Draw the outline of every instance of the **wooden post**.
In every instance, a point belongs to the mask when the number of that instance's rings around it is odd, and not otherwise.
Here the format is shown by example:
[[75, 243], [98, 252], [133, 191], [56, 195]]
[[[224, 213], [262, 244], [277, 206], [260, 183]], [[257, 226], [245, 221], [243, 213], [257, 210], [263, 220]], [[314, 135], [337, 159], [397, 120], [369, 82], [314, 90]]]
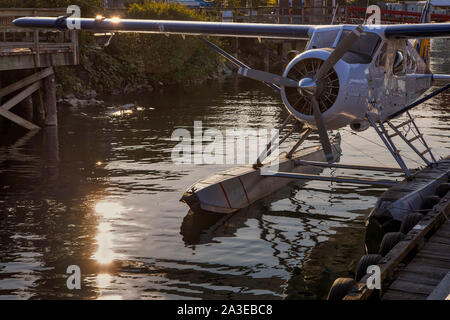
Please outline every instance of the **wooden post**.
[[288, 24], [289, 22], [289, 0], [280, 0], [278, 1], [279, 5], [280, 14], [279, 23], [282, 24]]
[[292, 0], [292, 11], [293, 15], [292, 22], [294, 24], [301, 24], [302, 22], [300, 18], [301, 13], [302, 1], [300, 0]]
[[[40, 57], [39, 38], [39, 31], [37, 28], [33, 33], [34, 50], [35, 60], [35, 67], [38, 68], [40, 67]], [[36, 16], [36, 10], [33, 10], [33, 16]], [[15, 33], [12, 34], [15, 35]]]
[[345, 23], [350, 23], [349, 21], [349, 17], [348, 6], [346, 6], [345, 9]]
[[45, 117], [45, 112], [43, 100], [42, 86], [39, 90], [32, 95], [34, 110], [34, 123], [41, 125], [44, 123]]
[[51, 126], [43, 128], [43, 142], [45, 153], [44, 152], [45, 166], [45, 172], [48, 180], [51, 186], [55, 187], [55, 182], [59, 177], [59, 160], [60, 162], [59, 153], [59, 149], [58, 128], [55, 126]]
[[57, 117], [56, 94], [56, 83], [55, 76], [56, 75], [52, 74], [44, 79], [44, 104], [46, 113], [45, 122], [45, 126], [57, 126]]
[[44, 137], [45, 153], [45, 157], [46, 163], [48, 168], [57, 167], [59, 160], [59, 148], [58, 131], [57, 127], [53, 126], [54, 127], [44, 127]]
[[[0, 117], [0, 133], [2, 132], [4, 119], [2, 118], [4, 117]], [[2, 86], [3, 73], [1, 72], [0, 72], [0, 89]], [[0, 106], [3, 102], [3, 99], [0, 95]]]
[[31, 95], [26, 98], [19, 104], [19, 108], [21, 108], [20, 113], [21, 116], [28, 121], [33, 122], [34, 118], [33, 113], [33, 103]]
[[269, 71], [270, 67], [270, 61], [269, 57], [270, 53], [270, 50], [267, 44], [264, 47], [264, 69], [267, 73]]

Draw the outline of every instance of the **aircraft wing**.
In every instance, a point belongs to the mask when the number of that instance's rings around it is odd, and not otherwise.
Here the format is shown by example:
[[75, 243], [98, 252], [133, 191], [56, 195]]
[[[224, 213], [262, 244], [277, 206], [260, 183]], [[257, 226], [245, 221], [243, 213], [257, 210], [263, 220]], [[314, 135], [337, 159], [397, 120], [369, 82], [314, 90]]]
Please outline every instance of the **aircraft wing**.
[[[139, 19], [107, 19], [52, 17], [23, 17], [12, 21], [16, 26], [38, 28], [54, 28], [62, 30], [67, 29], [67, 24], [72, 24], [79, 23], [81, 30], [87, 30], [95, 32], [129, 32], [171, 34], [196, 35], [202, 35], [259, 38], [286, 39], [303, 39], [308, 40], [312, 35], [316, 28], [331, 27], [340, 28], [340, 25], [326, 26], [283, 24], [247, 23], [188, 21], [151, 20]], [[364, 26], [370, 29], [377, 29], [383, 33], [388, 38], [402, 38], [406, 39], [440, 37], [450, 37], [450, 23], [425, 23], [423, 24], [412, 24], [382, 25]]]
[[450, 23], [427, 23], [423, 24], [404, 24], [381, 26], [384, 30], [384, 35], [388, 38], [402, 38], [407, 39], [420, 38], [443, 37], [450, 37]]
[[80, 23], [81, 30], [88, 30], [96, 32], [130, 32], [153, 33], [195, 35], [227, 36], [236, 37], [264, 38], [287, 39], [309, 39], [314, 30], [314, 26], [308, 25], [294, 25], [251, 23], [202, 22], [194, 21], [176, 21], [154, 20], [120, 19], [64, 18], [46, 17], [23, 17], [12, 21], [17, 26], [22, 27], [45, 28], [54, 28], [62, 30], [67, 29], [67, 24], [78, 22]]

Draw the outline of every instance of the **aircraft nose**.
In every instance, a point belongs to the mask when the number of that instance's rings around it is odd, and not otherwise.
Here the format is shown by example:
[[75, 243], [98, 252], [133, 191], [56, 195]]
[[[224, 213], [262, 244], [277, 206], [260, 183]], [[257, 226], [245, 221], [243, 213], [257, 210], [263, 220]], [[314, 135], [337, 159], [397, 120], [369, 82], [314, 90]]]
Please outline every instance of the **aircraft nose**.
[[314, 95], [316, 93], [317, 89], [317, 85], [315, 81], [311, 78], [307, 77], [302, 79], [299, 81], [299, 90], [302, 95], [305, 96], [309, 97]]

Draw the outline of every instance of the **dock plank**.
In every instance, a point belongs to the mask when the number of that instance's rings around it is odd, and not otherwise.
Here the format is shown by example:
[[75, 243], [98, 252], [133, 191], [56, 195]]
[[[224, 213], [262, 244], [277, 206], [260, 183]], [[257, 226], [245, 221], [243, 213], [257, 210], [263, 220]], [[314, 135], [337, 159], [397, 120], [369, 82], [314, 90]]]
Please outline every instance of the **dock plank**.
[[427, 300], [450, 300], [450, 271], [449, 271], [442, 281], [437, 285], [433, 291], [427, 298]]
[[444, 253], [442, 252], [422, 251], [416, 256], [418, 257], [428, 259], [433, 259], [438, 260], [445, 263], [445, 262], [449, 262], [450, 264], [450, 257]]
[[434, 242], [443, 244], [447, 244], [450, 245], [450, 239], [449, 237], [441, 236], [440, 236], [436, 234], [434, 237]]
[[433, 286], [437, 286], [439, 284], [440, 280], [439, 278], [435, 278], [419, 273], [414, 273], [410, 272], [408, 273], [404, 273], [398, 276], [398, 280], [413, 282], [420, 284]]
[[428, 296], [425, 294], [410, 293], [402, 291], [392, 290], [390, 290], [384, 294], [382, 298], [384, 299], [382, 300], [425, 300]]
[[449, 269], [440, 267], [423, 264], [416, 262], [412, 262], [405, 268], [403, 272], [408, 273], [415, 273], [423, 275], [427, 277], [434, 278], [438, 280], [442, 279], [446, 274], [448, 270]]
[[436, 266], [442, 268], [449, 270], [450, 268], [450, 262], [443, 261], [439, 259], [420, 256], [419, 255], [415, 257], [414, 261], [415, 261], [424, 265]]
[[428, 296], [434, 289], [436, 287], [432, 285], [427, 285], [399, 279], [398, 279], [392, 283], [390, 287], [390, 289], [416, 294], [424, 294]]
[[[443, 287], [445, 292], [447, 283], [443, 280], [450, 271], [450, 222], [448, 218], [450, 214], [450, 192], [448, 192], [432, 210], [428, 211], [424, 218], [390, 251], [378, 262], [381, 272], [380, 278], [383, 283], [381, 299], [386, 300], [425, 300], [439, 287]], [[368, 288], [366, 283], [368, 276], [365, 276], [356, 284], [350, 290], [343, 300], [364, 300], [369, 298], [374, 290]]]
[[425, 244], [409, 264], [397, 273], [396, 280], [392, 282], [382, 298], [387, 300], [396, 299], [419, 299], [423, 300], [429, 298], [434, 299], [436, 295], [432, 294], [438, 286], [442, 286], [442, 281], [449, 274], [450, 268], [450, 223], [447, 221], [441, 225], [439, 229]]

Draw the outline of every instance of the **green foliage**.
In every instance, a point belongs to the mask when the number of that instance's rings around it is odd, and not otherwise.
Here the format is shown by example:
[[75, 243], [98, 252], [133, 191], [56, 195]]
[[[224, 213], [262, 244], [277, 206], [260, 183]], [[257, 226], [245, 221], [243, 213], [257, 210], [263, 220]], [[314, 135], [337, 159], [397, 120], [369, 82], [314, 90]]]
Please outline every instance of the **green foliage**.
[[187, 7], [177, 3], [169, 3], [149, 1], [142, 2], [142, 4], [136, 3], [131, 4], [128, 9], [127, 17], [131, 18], [140, 19], [146, 19], [179, 20], [203, 20], [207, 17], [193, 10], [192, 10]]
[[[217, 68], [219, 59], [216, 54], [195, 37], [187, 37], [184, 39], [178, 35], [172, 35], [168, 37], [161, 35], [139, 34], [121, 34], [114, 38], [109, 49], [111, 53], [122, 57], [140, 69], [145, 75], [145, 77], [168, 83], [176, 83], [193, 81], [205, 78], [205, 76], [214, 72]], [[182, 5], [173, 3], [166, 3], [146, 2], [142, 4], [132, 4], [127, 13], [127, 18], [144, 19], [187, 20], [206, 20], [206, 17]]]
[[[57, 71], [58, 82], [61, 86], [60, 90], [69, 90], [75, 92], [80, 92], [87, 88], [92, 88], [100, 92], [123, 88], [128, 85], [141, 84], [145, 82], [183, 83], [204, 80], [218, 70], [219, 56], [195, 37], [188, 37], [184, 40], [180, 35], [172, 35], [168, 37], [161, 35], [122, 33], [114, 36], [109, 46], [105, 48], [97, 44], [92, 34], [87, 32], [80, 32], [80, 65], [73, 67], [60, 67]], [[127, 14], [127, 18], [144, 19], [191, 20], [207, 20], [206, 16], [179, 4], [142, 1], [142, 3], [134, 3], [130, 5]], [[103, 10], [103, 0], [0, 0], [0, 6], [19, 7], [65, 7], [70, 4], [76, 4], [80, 6], [82, 11], [82, 16], [93, 16]]]

